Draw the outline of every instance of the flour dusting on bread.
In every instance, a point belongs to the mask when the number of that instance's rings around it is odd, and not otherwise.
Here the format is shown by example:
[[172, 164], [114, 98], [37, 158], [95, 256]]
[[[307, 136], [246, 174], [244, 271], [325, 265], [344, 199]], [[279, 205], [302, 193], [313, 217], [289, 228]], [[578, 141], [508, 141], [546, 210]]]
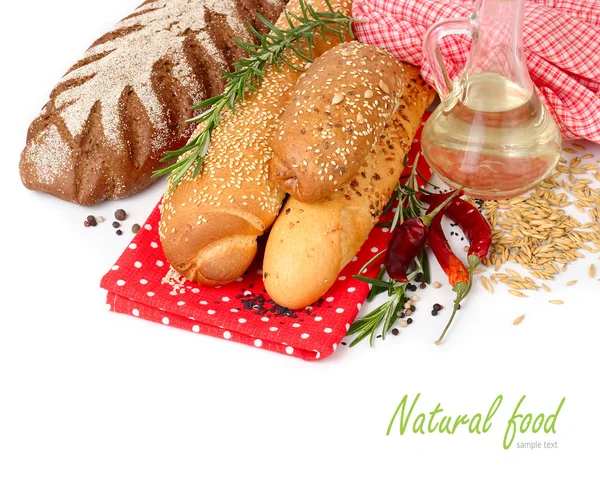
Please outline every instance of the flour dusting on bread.
[[217, 48], [211, 36], [206, 33], [206, 9], [225, 15], [233, 35], [241, 40], [250, 41], [250, 36], [236, 12], [236, 0], [205, 0], [200, 4], [186, 0], [165, 0], [146, 3], [117, 25], [115, 31], [127, 33], [92, 47], [85, 53], [84, 59], [96, 59], [71, 71], [60, 81], [62, 85], [74, 80], [87, 80], [81, 84], [75, 83], [57, 96], [55, 103], [72, 135], [76, 136], [81, 133], [95, 103], [100, 100], [102, 107], [102, 121], [106, 138], [112, 144], [121, 144], [119, 136], [119, 103], [123, 90], [128, 86], [133, 88], [146, 109], [152, 123], [159, 136], [153, 142], [156, 147], [164, 146], [167, 130], [163, 107], [152, 87], [151, 76], [155, 64], [165, 55], [180, 60], [174, 67], [173, 76], [189, 90], [195, 104], [202, 99], [202, 92], [185, 57], [184, 44], [189, 32], [193, 31], [206, 50], [224, 69], [227, 65], [226, 60]]
[[[70, 150], [68, 145], [62, 138], [56, 127], [51, 125], [35, 140], [30, 144], [29, 151], [30, 157], [36, 162], [35, 169], [38, 179], [45, 184], [52, 184], [62, 173], [68, 169], [68, 163], [70, 155]], [[39, 142], [41, 137], [44, 141], [43, 146]]]

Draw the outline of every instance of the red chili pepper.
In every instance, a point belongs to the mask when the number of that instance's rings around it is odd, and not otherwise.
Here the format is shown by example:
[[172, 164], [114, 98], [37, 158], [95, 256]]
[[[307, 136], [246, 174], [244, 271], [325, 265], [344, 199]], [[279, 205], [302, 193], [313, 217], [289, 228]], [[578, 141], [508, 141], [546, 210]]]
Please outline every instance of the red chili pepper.
[[[471, 272], [479, 265], [481, 261], [487, 257], [492, 243], [492, 234], [490, 226], [486, 219], [477, 209], [477, 208], [467, 201], [457, 198], [450, 202], [444, 211], [445, 215], [459, 226], [469, 241], [470, 245], [468, 253], [468, 261]], [[446, 198], [448, 193], [442, 194], [422, 194], [421, 199], [432, 206], [436, 206]]]
[[451, 324], [461, 302], [469, 292], [471, 285], [471, 274], [464, 264], [453, 252], [444, 234], [441, 224], [442, 214], [438, 214], [433, 220], [429, 236], [429, 244], [438, 262], [448, 277], [449, 281], [456, 295], [453, 311], [449, 320], [441, 336], [435, 343], [440, 344]]
[[385, 257], [385, 265], [389, 276], [396, 281], [404, 282], [408, 282], [408, 269], [418, 254], [425, 244], [429, 235], [431, 222], [458, 193], [457, 191], [426, 215], [405, 221], [394, 230]]
[[460, 259], [453, 252], [444, 234], [441, 223], [443, 215], [439, 214], [433, 220], [430, 230], [429, 239], [429, 244], [438, 262], [448, 277], [450, 285], [454, 286], [460, 283], [470, 284], [470, 278], [469, 271]]
[[[454, 255], [443, 233], [441, 225], [441, 214], [434, 220], [429, 239], [430, 245], [440, 264], [448, 276], [456, 295], [453, 311], [448, 322], [436, 344], [441, 344], [453, 320], [462, 300], [467, 296], [471, 288], [473, 271], [487, 255], [492, 241], [491, 229], [488, 222], [475, 207], [468, 202], [459, 198], [455, 198], [445, 207], [444, 214], [458, 225], [469, 240], [470, 244], [468, 255], [469, 269]], [[433, 208], [446, 198], [448, 193], [435, 195], [422, 195], [421, 199]]]
[[392, 235], [385, 257], [385, 264], [388, 275], [393, 279], [397, 281], [404, 282], [408, 282], [408, 269], [413, 262], [419, 251], [424, 245], [428, 236], [429, 229], [423, 221], [419, 218], [414, 218], [406, 221], [395, 229]]

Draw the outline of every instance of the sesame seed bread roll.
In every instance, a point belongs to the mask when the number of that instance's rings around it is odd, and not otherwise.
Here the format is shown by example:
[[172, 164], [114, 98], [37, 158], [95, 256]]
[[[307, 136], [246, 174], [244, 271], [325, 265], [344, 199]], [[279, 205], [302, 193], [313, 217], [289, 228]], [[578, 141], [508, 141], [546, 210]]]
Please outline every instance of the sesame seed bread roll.
[[[165, 255], [173, 268], [188, 279], [200, 284], [218, 285], [233, 281], [244, 273], [257, 253], [257, 238], [270, 228], [280, 209], [285, 194], [269, 176], [269, 164], [273, 154], [269, 145], [281, 114], [290, 101], [294, 87], [301, 73], [282, 63], [279, 70], [272, 66], [268, 67], [258, 91], [247, 93], [245, 101], [237, 105], [235, 114], [225, 110], [221, 115], [220, 125], [213, 130], [210, 147], [199, 175], [194, 179], [190, 170], [173, 192], [165, 194], [159, 230]], [[341, 42], [338, 36], [331, 34], [325, 39], [317, 35], [313, 52], [316, 57]], [[334, 9], [350, 16], [352, 0], [335, 0], [330, 2]], [[309, 4], [317, 11], [327, 11], [326, 0], [310, 0]], [[292, 0], [286, 9], [296, 14], [300, 13], [299, 0]], [[296, 66], [304, 66], [305, 62], [291, 52], [287, 59]], [[282, 14], [276, 25], [280, 28], [290, 27]]]
[[277, 304], [297, 310], [309, 305], [325, 294], [336, 280], [339, 273], [354, 257], [381, 215], [382, 211], [396, 187], [403, 168], [403, 159], [409, 149], [424, 112], [433, 99], [434, 92], [420, 76], [418, 69], [405, 64], [400, 80], [405, 86], [397, 112], [389, 119], [373, 150], [367, 155], [355, 177], [348, 184], [315, 203], [303, 203], [292, 197], [288, 199], [269, 235], [263, 266], [263, 278], [267, 292]]
[[278, 130], [271, 144], [274, 155], [271, 168], [275, 181], [288, 193], [303, 202], [314, 202], [344, 185], [352, 179], [376, 142], [386, 123], [398, 107], [403, 87], [402, 66], [392, 55], [377, 47], [353, 41], [338, 46], [316, 60], [307, 72], [302, 75], [296, 87], [293, 99], [281, 117]]

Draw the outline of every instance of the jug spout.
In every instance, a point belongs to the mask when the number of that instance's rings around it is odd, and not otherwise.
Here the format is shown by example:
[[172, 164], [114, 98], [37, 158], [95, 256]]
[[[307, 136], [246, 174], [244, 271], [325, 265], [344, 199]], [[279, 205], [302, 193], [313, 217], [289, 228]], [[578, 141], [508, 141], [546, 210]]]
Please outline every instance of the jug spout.
[[523, 32], [525, 0], [480, 0], [473, 19], [475, 24], [472, 47], [464, 72], [467, 83], [469, 77], [485, 73], [498, 75], [519, 87], [528, 95], [532, 94], [533, 86], [527, 68], [523, 45]]
[[[423, 48], [424, 56], [431, 68], [437, 91], [445, 110], [451, 109], [455, 98], [461, 98], [471, 76], [486, 73], [501, 76], [520, 88], [528, 96], [533, 92], [533, 86], [527, 69], [523, 46], [523, 29], [525, 0], [479, 0], [473, 13], [468, 18], [442, 20], [431, 27], [425, 35]], [[472, 47], [462, 75], [455, 81], [450, 77], [444, 64], [439, 46], [442, 39], [447, 35], [468, 35], [472, 40]]]

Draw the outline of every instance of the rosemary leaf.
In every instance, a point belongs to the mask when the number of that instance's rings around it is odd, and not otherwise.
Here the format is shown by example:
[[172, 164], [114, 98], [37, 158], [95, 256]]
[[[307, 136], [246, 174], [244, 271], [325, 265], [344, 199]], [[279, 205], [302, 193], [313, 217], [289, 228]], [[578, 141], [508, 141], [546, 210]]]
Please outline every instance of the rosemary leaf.
[[[378, 295], [382, 292], [386, 290], [385, 288], [377, 286], [378, 285], [373, 285], [372, 289], [371, 289], [369, 294], [367, 297], [367, 301], [370, 302]], [[382, 279], [386, 272], [385, 267], [382, 267], [377, 277], [378, 280], [382, 280]]]
[[430, 269], [429, 259], [426, 251], [423, 248], [422, 253], [420, 260], [421, 262], [421, 267], [424, 277], [424, 282], [428, 284], [428, 285], [431, 284], [431, 280]]
[[360, 275], [353, 275], [353, 278], [357, 279], [357, 280], [365, 282], [386, 289], [391, 288], [395, 285], [393, 283], [381, 280]]
[[358, 274], [361, 275], [364, 273], [368, 266], [378, 259], [381, 256], [385, 253], [386, 253], [387, 249], [383, 249], [385, 250], [380, 251], [365, 263], [360, 269]]

